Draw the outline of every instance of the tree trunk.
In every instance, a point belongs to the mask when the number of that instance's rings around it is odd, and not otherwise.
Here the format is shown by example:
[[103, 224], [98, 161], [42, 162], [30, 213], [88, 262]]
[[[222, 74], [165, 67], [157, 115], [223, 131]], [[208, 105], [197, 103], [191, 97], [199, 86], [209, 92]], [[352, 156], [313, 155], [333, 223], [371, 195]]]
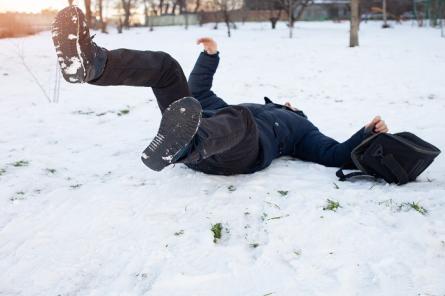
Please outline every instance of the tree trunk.
[[195, 5], [194, 11], [192, 12], [196, 13], [198, 12], [201, 4], [201, 0], [196, 0]]
[[229, 13], [227, 9], [225, 9], [224, 12], [224, 18], [227, 28], [227, 32], [229, 39], [231, 36], [231, 32], [230, 21], [230, 17]]
[[175, 1], [172, 7], [171, 14], [174, 15], [176, 14], [176, 9], [178, 5], [178, 1], [180, 1], [179, 0]]
[[382, 28], [389, 28], [390, 26], [388, 25], [387, 18], [387, 0], [382, 0], [382, 4], [383, 18], [384, 23], [383, 24]]
[[351, 0], [351, 10], [350, 31], [350, 47], [354, 47], [359, 46], [359, 38], [358, 33], [360, 20], [359, 11], [359, 0]]
[[117, 28], [118, 34], [122, 34], [123, 32], [123, 25], [121, 17], [119, 17]]
[[122, 0], [122, 4], [124, 12], [124, 19], [123, 26], [127, 29], [131, 28], [130, 27], [131, 6], [131, 0]]
[[85, 5], [85, 15], [88, 27], [91, 28], [92, 28], [92, 17], [91, 4], [91, 0], [86, 0], [84, 1]]
[[144, 3], [144, 24], [147, 28], [149, 25], [149, 5], [148, 0], [144, 0], [143, 5]]
[[273, 30], [276, 29], [277, 21], [278, 23], [278, 18], [274, 17], [273, 17], [271, 18], [270, 19], [271, 25]]
[[278, 13], [276, 16], [273, 10], [271, 12], [270, 17], [269, 19], [272, 26], [272, 30], [275, 30], [277, 28], [277, 24], [278, 22], [281, 18], [281, 14], [283, 10], [279, 8]]
[[440, 36], [442, 36], [442, 38], [445, 38], [445, 31], [443, 27], [444, 27], [443, 22], [444, 22], [442, 18], [440, 21]]
[[444, 27], [443, 22], [444, 24], [445, 10], [445, 3], [440, 2], [440, 30], [441, 34], [439, 34], [443, 37], [445, 37], [445, 31], [443, 27]]
[[159, 14], [161, 15], [163, 14], [164, 0], [159, 0]]
[[439, 4], [438, 0], [432, 0], [434, 1], [430, 1], [430, 7], [431, 11], [430, 16], [430, 26], [435, 27], [437, 27], [438, 23], [439, 16], [440, 16], [439, 12], [440, 8], [440, 4]]
[[108, 33], [107, 30], [107, 25], [104, 19], [103, 14], [103, 0], [97, 0], [99, 16], [100, 28], [102, 33]]
[[[273, 30], [276, 29], [276, 26], [281, 17], [283, 10], [281, 6], [279, 8], [277, 13], [276, 6], [272, 5], [273, 6], [269, 7], [270, 11], [269, 14], [270, 18], [269, 18]], [[272, 2], [272, 4], [277, 4], [274, 2]]]
[[188, 12], [186, 9], [184, 13], [185, 23], [185, 29], [188, 30], [189, 24], [189, 17]]
[[291, 0], [289, 0], [288, 15], [288, 20], [289, 34], [289, 38], [291, 39], [293, 38], [294, 20], [294, 6]]

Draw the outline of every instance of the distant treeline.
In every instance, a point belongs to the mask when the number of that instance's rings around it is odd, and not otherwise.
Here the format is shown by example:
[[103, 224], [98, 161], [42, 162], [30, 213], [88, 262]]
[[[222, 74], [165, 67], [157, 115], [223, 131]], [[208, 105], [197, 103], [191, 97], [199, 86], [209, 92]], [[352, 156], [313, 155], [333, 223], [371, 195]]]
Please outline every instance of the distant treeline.
[[0, 13], [0, 38], [4, 38], [19, 37], [24, 36], [31, 35], [49, 28], [55, 14], [55, 11], [45, 10], [38, 14], [26, 13]]

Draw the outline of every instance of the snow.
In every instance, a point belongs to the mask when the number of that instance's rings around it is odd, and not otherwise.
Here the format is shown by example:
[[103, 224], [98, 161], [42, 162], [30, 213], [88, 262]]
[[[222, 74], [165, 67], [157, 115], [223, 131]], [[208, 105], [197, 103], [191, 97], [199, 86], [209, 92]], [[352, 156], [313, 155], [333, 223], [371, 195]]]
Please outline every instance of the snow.
[[82, 66], [81, 60], [77, 57], [73, 57], [69, 60], [70, 62], [70, 66], [65, 68], [64, 67], [65, 64], [64, 63], [61, 67], [66, 74], [72, 75], [77, 73], [77, 72]]
[[172, 158], [173, 160], [174, 155], [168, 155], [170, 156], [163, 157], [161, 158], [165, 161], [167, 161], [171, 163]]
[[[203, 175], [180, 165], [172, 166], [159, 173], [148, 170], [138, 158], [157, 132], [160, 115], [153, 93], [145, 88], [99, 87], [61, 83], [61, 102], [49, 104], [19, 61], [16, 45], [23, 46], [26, 61], [47, 88], [54, 84], [56, 57], [49, 31], [32, 37], [0, 40], [0, 295], [241, 295], [245, 296], [282, 295], [404, 295], [445, 295], [445, 161], [443, 155], [415, 182], [402, 187], [364, 180], [352, 183], [337, 182], [334, 169], [286, 158], [275, 161], [270, 168], [252, 175], [227, 177]], [[284, 23], [274, 32], [267, 23], [241, 25], [228, 40], [223, 29], [215, 31], [209, 26], [191, 28], [187, 31], [180, 27], [158, 28], [152, 33], [143, 28], [119, 34], [99, 35], [94, 40], [104, 47], [164, 50], [173, 55], [189, 73], [200, 51], [194, 40], [202, 36], [213, 36], [220, 42], [221, 62], [214, 84], [214, 91], [231, 103], [261, 102], [264, 95], [283, 103], [289, 100], [330, 136], [343, 141], [378, 113], [385, 119], [393, 132], [409, 130], [442, 149], [445, 145], [443, 114], [445, 110], [445, 41], [437, 30], [413, 27], [408, 23], [383, 31], [377, 23], [362, 24], [360, 48], [348, 49], [348, 25], [327, 23], [298, 23], [294, 39], [290, 40]], [[222, 226], [222, 238], [215, 243], [211, 227], [219, 222]], [[429, 212], [424, 216], [404, 203], [417, 202]], [[341, 207], [334, 211], [324, 210], [328, 199], [339, 202]]]
[[77, 36], [73, 34], [69, 34], [68, 39], [70, 40], [74, 40], [78, 38]]

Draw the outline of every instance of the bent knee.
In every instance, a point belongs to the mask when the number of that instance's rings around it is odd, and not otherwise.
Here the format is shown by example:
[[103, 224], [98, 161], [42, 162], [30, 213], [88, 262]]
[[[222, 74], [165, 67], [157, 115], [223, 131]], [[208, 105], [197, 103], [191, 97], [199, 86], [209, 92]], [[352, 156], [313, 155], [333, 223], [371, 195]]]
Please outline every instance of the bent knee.
[[180, 67], [178, 61], [169, 54], [165, 52], [159, 51], [161, 52], [158, 52], [160, 60], [162, 60], [162, 62], [163, 66], [167, 69], [176, 69]]

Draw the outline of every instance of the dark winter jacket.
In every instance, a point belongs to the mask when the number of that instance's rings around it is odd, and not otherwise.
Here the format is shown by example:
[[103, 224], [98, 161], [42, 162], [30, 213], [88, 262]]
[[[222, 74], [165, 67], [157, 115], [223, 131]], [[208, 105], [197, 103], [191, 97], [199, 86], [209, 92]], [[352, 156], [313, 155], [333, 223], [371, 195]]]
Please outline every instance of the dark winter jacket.
[[[310, 122], [302, 111], [295, 111], [285, 106], [273, 103], [270, 99], [265, 98], [265, 104], [244, 104], [236, 105], [237, 109], [244, 108], [253, 118], [256, 125], [250, 125], [248, 134], [258, 134], [258, 149], [255, 162], [247, 167], [233, 165], [228, 169], [219, 167], [218, 159], [213, 158], [195, 168], [206, 173], [215, 174], [253, 173], [269, 166], [274, 159], [286, 155], [317, 162], [329, 166], [339, 166], [348, 159], [339, 159], [338, 153], [331, 153], [332, 157], [319, 149], [324, 149], [323, 145], [328, 149], [332, 148], [337, 142], [321, 134], [317, 128]], [[204, 111], [204, 117], [210, 118], [218, 112], [234, 106], [229, 105], [212, 91], [213, 77], [217, 69], [220, 60], [219, 55], [209, 55], [205, 53], [201, 53], [189, 78], [189, 87], [193, 97], [200, 101]], [[346, 145], [347, 149], [351, 149], [360, 143], [365, 138], [363, 129], [350, 138], [350, 145]], [[236, 148], [243, 151], [237, 151], [239, 155], [246, 154], [250, 148], [244, 145]], [[349, 157], [349, 153], [342, 153]]]

